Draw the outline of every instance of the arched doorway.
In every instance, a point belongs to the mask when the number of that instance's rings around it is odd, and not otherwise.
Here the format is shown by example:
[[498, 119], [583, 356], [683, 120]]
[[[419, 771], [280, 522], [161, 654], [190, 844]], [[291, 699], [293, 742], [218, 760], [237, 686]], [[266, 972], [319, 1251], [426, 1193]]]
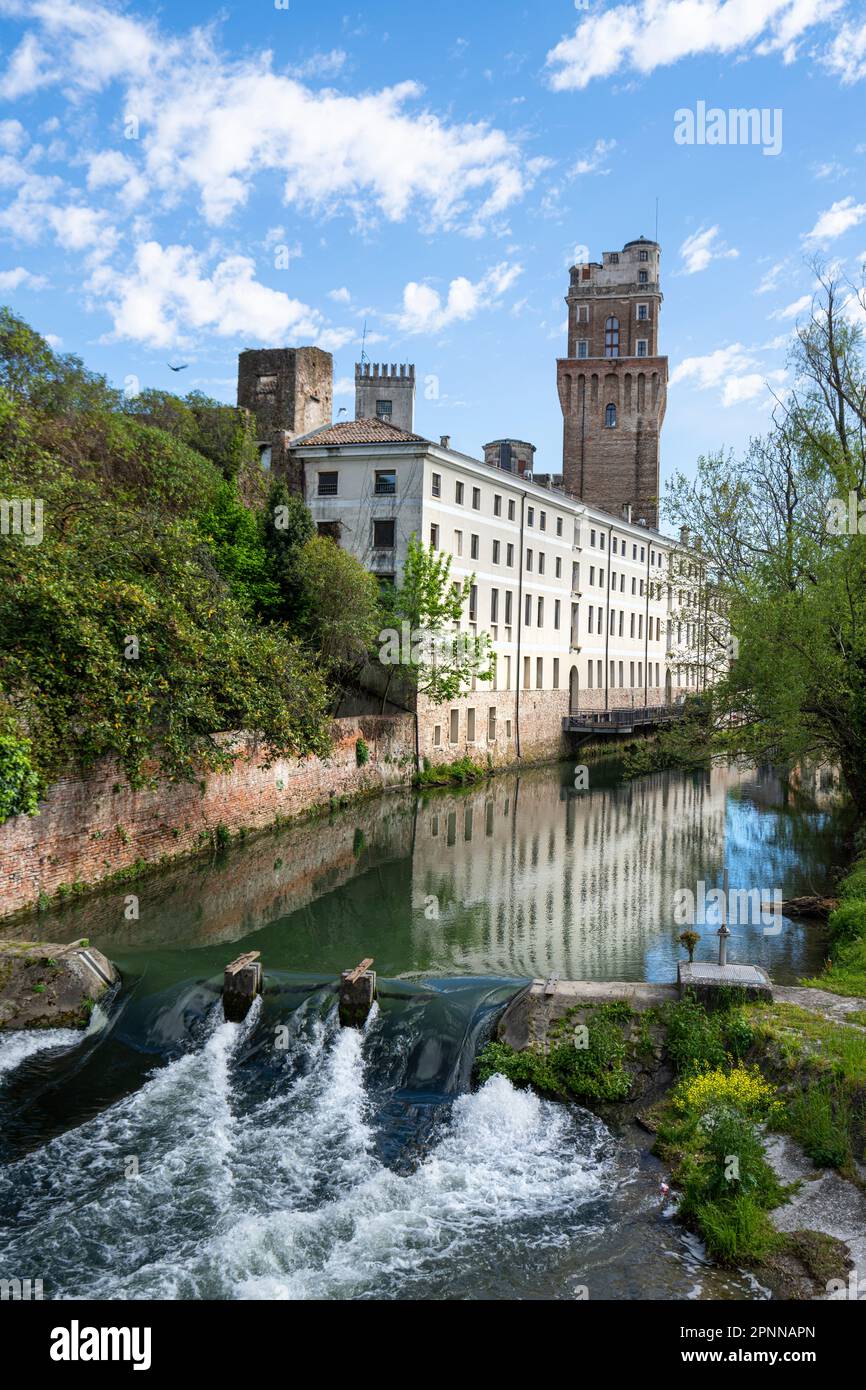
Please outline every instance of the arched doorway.
[[569, 712], [572, 716], [578, 712], [579, 702], [579, 682], [578, 667], [575, 665], [571, 667], [569, 682]]

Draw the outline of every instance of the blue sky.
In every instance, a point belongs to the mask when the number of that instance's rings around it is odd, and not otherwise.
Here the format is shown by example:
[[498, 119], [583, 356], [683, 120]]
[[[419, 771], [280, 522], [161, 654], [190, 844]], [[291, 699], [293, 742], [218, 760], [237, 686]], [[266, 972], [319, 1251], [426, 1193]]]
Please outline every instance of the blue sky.
[[[488, 439], [511, 434], [538, 445], [537, 468], [557, 470], [562, 456], [555, 359], [564, 353], [567, 270], [581, 247], [594, 259], [641, 234], [653, 237], [658, 197], [663, 281], [662, 350], [669, 355], [672, 380], [663, 439], [663, 473], [690, 468], [701, 451], [743, 444], [767, 425], [773, 392], [785, 394], [787, 342], [815, 287], [809, 257], [818, 255], [856, 282], [866, 255], [866, 9], [860, 0], [555, 0], [529, 6], [496, 0], [379, 3], [363, 8], [319, 0], [228, 0], [217, 9], [199, 0], [101, 5], [94, 0], [0, 0], [0, 299], [115, 382], [203, 391], [233, 401], [237, 351], [245, 347], [316, 342], [334, 352], [338, 390], [348, 389], [365, 321], [372, 360], [414, 361], [420, 380], [416, 427], [475, 455]], [[756, 108], [782, 112], [782, 151], [766, 155], [759, 144], [683, 145], [673, 139], [677, 110]]]

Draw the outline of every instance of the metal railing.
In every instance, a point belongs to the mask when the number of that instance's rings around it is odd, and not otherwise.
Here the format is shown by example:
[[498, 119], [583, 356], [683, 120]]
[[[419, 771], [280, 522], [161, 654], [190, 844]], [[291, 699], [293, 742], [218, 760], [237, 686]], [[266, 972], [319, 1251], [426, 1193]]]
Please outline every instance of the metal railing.
[[650, 707], [620, 708], [603, 711], [580, 711], [563, 718], [563, 730], [567, 732], [587, 728], [603, 728], [615, 730], [622, 728], [631, 728], [638, 724], [651, 724], [664, 722], [681, 717], [685, 708], [680, 705], [663, 705]]

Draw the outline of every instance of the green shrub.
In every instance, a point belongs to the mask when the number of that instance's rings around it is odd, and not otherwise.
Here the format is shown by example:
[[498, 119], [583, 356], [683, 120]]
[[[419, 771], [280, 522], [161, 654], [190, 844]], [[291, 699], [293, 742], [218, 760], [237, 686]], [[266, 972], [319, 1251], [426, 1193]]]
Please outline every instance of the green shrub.
[[849, 900], [843, 900], [838, 908], [830, 914], [829, 921], [830, 944], [834, 947], [861, 938], [866, 938], [866, 899], [853, 898]]
[[624, 1100], [631, 1092], [632, 1080], [624, 1065], [628, 1049], [621, 1027], [633, 1017], [629, 1005], [621, 1001], [600, 1006], [587, 1020], [585, 1033], [576, 1031], [572, 1011], [551, 1030], [552, 1043], [547, 1054], [528, 1050], [517, 1053], [505, 1043], [489, 1042], [480, 1055], [477, 1066], [478, 1079], [484, 1081], [497, 1072], [504, 1074], [516, 1085], [531, 1085], [544, 1093], [606, 1102]]
[[764, 1209], [750, 1196], [743, 1192], [721, 1201], [704, 1203], [696, 1210], [696, 1219], [709, 1253], [722, 1264], [730, 1264], [763, 1260], [780, 1242], [780, 1236], [775, 1231]]
[[360, 767], [366, 765], [369, 761], [369, 746], [363, 737], [359, 737], [356, 742], [355, 748], [356, 758], [356, 764]]
[[823, 1167], [841, 1168], [846, 1166], [852, 1158], [850, 1137], [851, 1124], [850, 1103], [843, 1093], [827, 1082], [813, 1083], [790, 1100], [782, 1120], [785, 1129], [799, 1144], [816, 1165]]
[[29, 740], [14, 733], [0, 734], [0, 824], [12, 817], [23, 814], [36, 815], [38, 803], [39, 780], [31, 761], [31, 745]]

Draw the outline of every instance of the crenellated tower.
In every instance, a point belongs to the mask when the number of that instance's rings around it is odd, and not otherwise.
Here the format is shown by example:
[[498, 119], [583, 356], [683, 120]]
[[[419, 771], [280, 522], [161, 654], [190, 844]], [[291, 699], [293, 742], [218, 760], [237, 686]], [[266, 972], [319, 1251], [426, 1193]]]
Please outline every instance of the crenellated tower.
[[355, 364], [355, 419], [380, 419], [410, 433], [414, 431], [415, 367], [411, 364], [384, 364], [365, 362]]

